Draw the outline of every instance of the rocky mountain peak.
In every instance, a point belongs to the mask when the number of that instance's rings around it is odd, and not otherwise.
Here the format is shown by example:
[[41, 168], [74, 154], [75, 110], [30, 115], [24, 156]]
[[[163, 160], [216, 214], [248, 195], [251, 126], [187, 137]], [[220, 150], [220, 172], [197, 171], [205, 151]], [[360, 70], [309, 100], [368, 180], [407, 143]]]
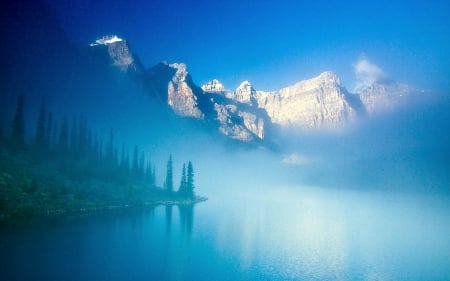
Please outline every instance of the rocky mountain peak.
[[236, 90], [234, 94], [234, 99], [239, 102], [244, 103], [251, 105], [256, 104], [255, 94], [256, 92], [249, 81], [243, 81]]
[[116, 35], [111, 35], [109, 36], [105, 36], [101, 38], [90, 44], [90, 46], [95, 48], [106, 47], [109, 56], [111, 60], [113, 65], [117, 67], [124, 72], [128, 72], [140, 74], [144, 72], [144, 68], [137, 57], [132, 53], [128, 45], [126, 40], [120, 38]]
[[96, 40], [91, 46], [97, 48], [107, 48], [110, 57], [114, 65], [126, 71], [142, 72], [145, 80], [146, 88], [161, 100], [166, 102], [177, 116], [204, 120], [210, 124], [216, 124], [220, 132], [230, 138], [248, 142], [266, 139], [267, 128], [298, 129], [311, 129], [334, 128], [353, 120], [361, 114], [376, 112], [381, 108], [387, 108], [400, 102], [401, 98], [412, 90], [406, 86], [394, 83], [378, 83], [366, 88], [358, 94], [351, 94], [342, 85], [340, 80], [336, 74], [330, 71], [324, 72], [313, 78], [301, 81], [276, 91], [267, 92], [255, 90], [249, 81], [243, 81], [235, 91], [227, 90], [219, 80], [215, 79], [205, 84], [201, 88], [195, 85], [184, 63], [162, 63], [144, 72], [142, 67], [130, 50], [126, 41], [116, 36], [110, 36]]
[[320, 88], [324, 89], [325, 88], [338, 88], [342, 87], [340, 80], [337, 75], [330, 71], [321, 73], [319, 76], [310, 79], [301, 81], [291, 86], [285, 88], [280, 91], [290, 92], [309, 91]]
[[174, 112], [180, 116], [186, 117], [190, 117], [198, 119], [204, 119], [204, 113], [200, 110], [199, 105], [198, 96], [196, 92], [197, 87], [193, 83], [191, 78], [184, 63], [174, 63], [169, 65], [169, 67], [175, 69], [176, 71], [168, 85], [167, 94], [167, 102], [170, 107], [174, 110]]
[[219, 80], [215, 79], [213, 79], [213, 80], [205, 84], [201, 87], [203, 91], [211, 93], [223, 92], [225, 91], [225, 87], [224, 86]]
[[176, 83], [180, 83], [186, 81], [186, 77], [188, 76], [188, 73], [186, 65], [183, 63], [172, 63], [174, 64], [169, 64], [169, 68], [170, 67], [176, 70], [176, 72], [172, 80]]

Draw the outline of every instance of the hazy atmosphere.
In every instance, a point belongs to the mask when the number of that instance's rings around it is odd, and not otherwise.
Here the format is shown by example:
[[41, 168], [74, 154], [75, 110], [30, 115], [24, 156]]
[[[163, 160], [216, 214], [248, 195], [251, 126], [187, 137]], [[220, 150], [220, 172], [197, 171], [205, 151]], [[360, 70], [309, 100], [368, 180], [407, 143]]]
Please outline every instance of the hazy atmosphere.
[[448, 79], [450, 71], [450, 5], [445, 1], [379, 1], [363, 3], [356, 1], [327, 2], [271, 1], [98, 1], [8, 0], [0, 12], [1, 23], [0, 116], [0, 280], [449, 280], [450, 274], [450, 86]]

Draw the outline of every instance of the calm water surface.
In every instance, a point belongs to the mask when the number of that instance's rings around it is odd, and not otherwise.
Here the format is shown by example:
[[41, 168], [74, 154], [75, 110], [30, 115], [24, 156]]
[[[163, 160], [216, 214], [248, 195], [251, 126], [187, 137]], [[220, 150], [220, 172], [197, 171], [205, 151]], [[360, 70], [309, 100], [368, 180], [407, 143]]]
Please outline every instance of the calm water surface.
[[2, 226], [0, 234], [0, 280], [450, 280], [450, 206], [448, 198], [443, 196], [391, 193], [385, 192], [334, 191], [309, 188], [286, 188], [268, 189], [261, 192], [252, 191], [231, 195], [224, 194], [213, 197], [207, 202], [192, 206], [160, 206], [100, 213], [82, 217], [60, 218], [13, 226]]

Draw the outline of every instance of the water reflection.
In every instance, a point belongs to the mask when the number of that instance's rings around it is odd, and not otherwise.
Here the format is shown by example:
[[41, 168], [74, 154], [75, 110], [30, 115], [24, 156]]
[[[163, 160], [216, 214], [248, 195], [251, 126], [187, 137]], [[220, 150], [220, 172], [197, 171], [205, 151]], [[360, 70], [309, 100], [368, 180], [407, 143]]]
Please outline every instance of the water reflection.
[[252, 193], [245, 195], [234, 194], [219, 201], [197, 205], [148, 206], [144, 209], [129, 209], [56, 222], [36, 227], [0, 231], [0, 266], [0, 276], [5, 280], [213, 280], [449, 280], [450, 242], [448, 238], [450, 231], [450, 201], [411, 197], [406, 195], [341, 192], [310, 190], [279, 190]]
[[172, 205], [166, 205], [165, 208], [165, 217], [166, 225], [165, 223], [166, 236], [170, 235], [172, 224]]
[[194, 218], [194, 204], [180, 204], [182, 205], [178, 205], [179, 214], [180, 218], [180, 224], [182, 233], [186, 234], [187, 237], [191, 237], [193, 228]]

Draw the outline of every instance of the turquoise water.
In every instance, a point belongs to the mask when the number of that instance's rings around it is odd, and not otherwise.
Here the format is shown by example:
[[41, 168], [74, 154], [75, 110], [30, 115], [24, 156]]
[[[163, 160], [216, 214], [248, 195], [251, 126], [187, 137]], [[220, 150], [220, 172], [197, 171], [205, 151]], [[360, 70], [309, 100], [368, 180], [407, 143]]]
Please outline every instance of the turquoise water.
[[236, 194], [219, 194], [208, 201], [194, 206], [164, 206], [119, 210], [76, 217], [56, 218], [25, 224], [2, 226], [0, 237], [0, 280], [450, 280], [450, 207], [448, 198], [444, 196], [393, 193], [389, 192], [336, 191], [314, 188], [284, 187]]

